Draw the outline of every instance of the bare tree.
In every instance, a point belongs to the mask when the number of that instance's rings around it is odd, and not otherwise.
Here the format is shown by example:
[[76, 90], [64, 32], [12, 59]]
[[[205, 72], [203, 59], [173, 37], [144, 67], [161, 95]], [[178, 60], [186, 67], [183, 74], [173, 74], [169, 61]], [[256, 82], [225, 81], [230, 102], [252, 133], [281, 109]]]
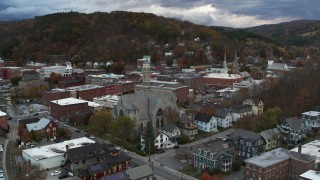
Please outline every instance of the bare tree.
[[164, 108], [163, 113], [164, 118], [166, 119], [168, 123], [170, 123], [174, 124], [179, 121], [180, 116], [180, 112], [178, 111], [179, 110], [170, 106], [166, 106], [168, 107]]

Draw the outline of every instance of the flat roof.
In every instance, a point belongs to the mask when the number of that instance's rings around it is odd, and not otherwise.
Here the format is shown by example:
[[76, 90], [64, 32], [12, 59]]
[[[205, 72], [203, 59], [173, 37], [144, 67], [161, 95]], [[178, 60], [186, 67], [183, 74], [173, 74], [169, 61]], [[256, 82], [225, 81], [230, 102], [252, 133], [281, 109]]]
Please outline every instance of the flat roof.
[[205, 76], [202, 77], [205, 78], [213, 78], [228, 79], [234, 79], [241, 78], [242, 76], [238, 74], [230, 74], [214, 73], [210, 73]]
[[105, 96], [93, 98], [93, 100], [103, 101], [106, 100], [114, 100], [118, 101], [120, 97], [121, 96], [113, 95], [107, 95]]
[[70, 97], [72, 98], [67, 98], [58, 100], [54, 100], [50, 102], [63, 106], [66, 105], [78, 104], [83, 103], [88, 103], [88, 101], [74, 98]]
[[81, 137], [83, 138], [79, 138], [66, 141], [58, 143], [48, 145], [44, 146], [37, 147], [23, 150], [23, 152], [34, 158], [34, 159], [38, 161], [38, 160], [50, 158], [58, 156], [63, 156], [66, 151], [66, 145], [68, 145], [70, 150], [71, 149], [81, 147], [88, 144], [89, 143], [95, 143], [95, 141], [85, 137]]
[[86, 84], [88, 85], [75, 86], [66, 88], [67, 91], [80, 91], [87, 90], [91, 89], [102, 88], [103, 86], [91, 84]]
[[6, 116], [6, 113], [2, 111], [0, 111], [0, 116]]
[[308, 170], [310, 171], [307, 171], [299, 176], [305, 178], [312, 180], [319, 180], [320, 178], [320, 172], [318, 171], [312, 170]]
[[[314, 156], [316, 157], [315, 162], [315, 163], [319, 163], [320, 161], [320, 140], [315, 140], [306, 144], [302, 145], [301, 153]], [[298, 152], [298, 147], [294, 148], [290, 150], [292, 151]]]
[[310, 111], [302, 113], [303, 115], [314, 116], [320, 116], [320, 112], [316, 111]]

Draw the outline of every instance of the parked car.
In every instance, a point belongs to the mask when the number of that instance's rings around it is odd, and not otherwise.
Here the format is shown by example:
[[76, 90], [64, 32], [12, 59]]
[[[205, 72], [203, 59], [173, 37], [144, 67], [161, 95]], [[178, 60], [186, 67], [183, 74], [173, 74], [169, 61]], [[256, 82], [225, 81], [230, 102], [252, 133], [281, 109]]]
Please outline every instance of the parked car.
[[94, 139], [96, 138], [92, 135], [88, 138]]
[[66, 174], [62, 174], [58, 176], [58, 179], [63, 179], [68, 177], [68, 174], [64, 173]]
[[127, 154], [128, 152], [128, 150], [126, 149], [121, 149], [122, 152]]
[[55, 139], [54, 142], [59, 143], [61, 141], [59, 139]]
[[177, 145], [173, 147], [173, 149], [177, 149], [181, 147]]
[[78, 130], [74, 130], [76, 131], [74, 132], [81, 133], [81, 131], [77, 129]]
[[51, 173], [52, 176], [56, 176], [61, 174], [61, 171], [55, 171]]
[[121, 147], [117, 146], [116, 145], [115, 149], [119, 150], [123, 149]]
[[163, 149], [158, 149], [155, 151], [159, 154], [164, 153], [166, 151]]

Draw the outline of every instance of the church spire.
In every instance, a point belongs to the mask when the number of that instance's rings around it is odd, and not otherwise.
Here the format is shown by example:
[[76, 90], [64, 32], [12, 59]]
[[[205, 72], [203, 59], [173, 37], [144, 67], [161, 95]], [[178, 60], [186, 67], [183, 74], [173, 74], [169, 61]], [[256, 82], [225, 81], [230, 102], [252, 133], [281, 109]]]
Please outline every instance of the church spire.
[[223, 66], [223, 68], [227, 68], [226, 54], [226, 50], [225, 52]]
[[234, 74], [238, 74], [239, 73], [238, 60], [237, 53], [235, 49], [235, 55], [233, 63], [233, 68], [232, 73]]

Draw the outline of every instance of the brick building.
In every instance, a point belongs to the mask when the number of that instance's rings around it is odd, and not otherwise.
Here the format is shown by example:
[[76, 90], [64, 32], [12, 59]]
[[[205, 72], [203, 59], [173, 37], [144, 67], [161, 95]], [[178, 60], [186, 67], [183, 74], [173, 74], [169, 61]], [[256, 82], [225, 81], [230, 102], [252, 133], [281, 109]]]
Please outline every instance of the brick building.
[[9, 127], [7, 122], [7, 118], [6, 115], [8, 115], [4, 112], [0, 111], [0, 128], [4, 130], [4, 131], [8, 131]]
[[71, 92], [69, 91], [64, 90], [66, 89], [59, 89], [55, 88], [57, 89], [53, 89], [49, 91], [46, 91], [42, 92], [41, 96], [42, 98], [42, 102], [43, 100], [44, 105], [49, 106], [51, 101], [61, 99], [67, 98], [71, 96]]
[[187, 98], [189, 94], [189, 88], [186, 86], [178, 82], [174, 82], [158, 81], [148, 81], [144, 82], [135, 86], [135, 90], [136, 92], [141, 91], [147, 91], [145, 90], [156, 92], [169, 92], [173, 94], [176, 98], [176, 101], [182, 103], [186, 102]]
[[80, 86], [85, 84], [85, 77], [83, 76], [65, 76], [67, 77], [62, 77], [62, 80], [59, 80], [58, 83], [58, 87], [60, 88], [64, 88], [76, 86]]
[[264, 180], [271, 179], [269, 180], [277, 179], [281, 180], [294, 179], [298, 180], [300, 175], [305, 172], [309, 170], [314, 169], [315, 163], [315, 157], [310, 155], [300, 154], [302, 153], [287, 150], [282, 148], [280, 148], [267, 152], [259, 156], [254, 157], [246, 160], [245, 161], [244, 179], [260, 180]]
[[[58, 127], [58, 124], [46, 118], [42, 118], [38, 121], [33, 123], [26, 124], [25, 127], [25, 131], [24, 129], [23, 133], [28, 132], [38, 132], [42, 134], [44, 138], [45, 137], [51, 137], [56, 136], [56, 131]], [[22, 135], [23, 137], [23, 134]]]
[[73, 123], [79, 123], [88, 121], [88, 120], [94, 109], [89, 106], [89, 102], [84, 100], [72, 98], [66, 98], [64, 99], [54, 100], [50, 102], [50, 110], [51, 116], [55, 119], [63, 121], [65, 121]]
[[222, 89], [233, 85], [233, 83], [238, 83], [243, 81], [244, 79], [243, 77], [237, 74], [225, 74], [211, 73], [203, 77], [202, 79], [203, 84], [208, 85], [206, 86], [212, 87], [215, 89]]
[[86, 84], [88, 85], [76, 86], [66, 88], [66, 91], [70, 91], [71, 92], [71, 96], [75, 98], [79, 98], [87, 100], [91, 100], [95, 97], [99, 97], [107, 95], [114, 94], [114, 86], [112, 85], [102, 86], [90, 84]]

